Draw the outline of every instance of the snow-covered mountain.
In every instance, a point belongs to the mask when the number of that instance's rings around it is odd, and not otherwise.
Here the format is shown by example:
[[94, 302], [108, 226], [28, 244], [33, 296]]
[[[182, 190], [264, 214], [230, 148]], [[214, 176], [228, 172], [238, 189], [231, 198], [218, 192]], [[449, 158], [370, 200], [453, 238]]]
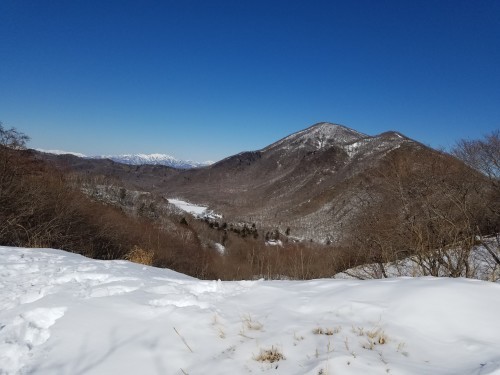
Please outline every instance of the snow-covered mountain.
[[173, 174], [164, 177], [160, 188], [170, 195], [192, 202], [205, 202], [228, 220], [235, 222], [249, 222], [265, 228], [275, 228], [278, 224], [282, 233], [289, 227], [294, 236], [324, 242], [337, 242], [345, 232], [348, 220], [353, 220], [360, 207], [358, 200], [369, 188], [364, 180], [367, 173], [376, 169], [391, 152], [398, 150], [413, 160], [416, 153], [427, 154], [431, 151], [421, 144], [393, 131], [371, 136], [338, 124], [322, 122], [285, 137], [260, 150], [240, 153], [226, 158], [208, 167], [191, 171], [182, 178]]
[[[137, 190], [160, 192], [166, 196], [209, 207], [224, 216], [225, 220], [236, 223], [252, 223], [259, 227], [284, 232], [289, 228], [294, 237], [324, 243], [338, 243], [349, 229], [354, 227], [362, 205], [379, 188], [384, 171], [395, 159], [415, 170], [424, 167], [420, 160], [427, 160], [438, 165], [454, 163], [451, 159], [441, 157], [440, 153], [395, 131], [389, 131], [376, 135], [368, 135], [338, 124], [321, 122], [283, 138], [259, 150], [238, 153], [203, 168], [186, 169], [201, 165], [188, 162], [179, 162], [168, 156], [163, 165], [175, 166], [176, 170], [162, 170], [157, 166], [145, 165], [138, 168], [110, 162], [106, 159], [78, 160], [67, 158], [61, 164], [66, 168], [71, 165], [80, 171], [86, 170], [117, 177]], [[159, 158], [149, 156], [145, 161], [129, 156], [110, 159], [129, 164], [159, 164]], [[377, 192], [381, 197], [383, 192]]]
[[189, 160], [179, 160], [170, 155], [157, 153], [149, 154], [144, 154], [141, 153], [137, 154], [108, 155], [106, 155], [89, 157], [96, 159], [109, 159], [120, 163], [132, 165], [162, 165], [180, 169], [188, 169], [201, 167], [209, 165], [213, 163], [212, 161], [201, 162], [197, 162]]
[[170, 155], [158, 153], [146, 154], [141, 153], [135, 154], [105, 155], [100, 155], [88, 156], [81, 153], [77, 153], [69, 151], [57, 150], [51, 150], [37, 149], [37, 151], [50, 154], [59, 155], [72, 155], [83, 158], [90, 159], [109, 159], [119, 163], [131, 165], [161, 165], [181, 169], [187, 169], [203, 167], [214, 163], [211, 161], [199, 162], [188, 160], [180, 160]]
[[314, 125], [308, 128], [290, 135], [270, 145], [262, 150], [263, 152], [280, 149], [289, 150], [300, 148], [309, 148], [319, 150], [334, 146], [345, 146], [366, 138], [373, 138], [371, 137], [342, 125], [323, 122]]

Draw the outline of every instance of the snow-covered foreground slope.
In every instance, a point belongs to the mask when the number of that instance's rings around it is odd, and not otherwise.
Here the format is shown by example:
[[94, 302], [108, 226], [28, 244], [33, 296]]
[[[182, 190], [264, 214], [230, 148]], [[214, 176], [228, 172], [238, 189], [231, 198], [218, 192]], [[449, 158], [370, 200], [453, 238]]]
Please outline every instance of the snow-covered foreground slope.
[[[57, 250], [0, 247], [0, 374], [32, 373], [37, 374], [242, 374], [250, 373], [305, 374], [500, 374], [500, 284], [460, 279], [415, 278], [363, 281], [343, 280], [222, 282], [197, 280], [169, 270], [146, 267], [124, 261], [98, 261]], [[274, 348], [286, 358], [273, 363], [256, 361], [262, 351]]]

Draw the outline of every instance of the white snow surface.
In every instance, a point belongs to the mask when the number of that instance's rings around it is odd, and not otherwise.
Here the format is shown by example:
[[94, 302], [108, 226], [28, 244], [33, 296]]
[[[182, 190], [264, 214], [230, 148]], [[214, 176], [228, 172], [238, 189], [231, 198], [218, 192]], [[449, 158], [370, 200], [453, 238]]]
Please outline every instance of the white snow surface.
[[225, 246], [219, 243], [215, 243], [214, 245], [216, 249], [219, 254], [224, 255], [226, 253], [226, 249]]
[[78, 157], [87, 158], [87, 156], [86, 155], [81, 153], [68, 151], [60, 150], [50, 150], [40, 149], [36, 149], [36, 151], [57, 155], [67, 155], [67, 154], [76, 156]]
[[191, 214], [194, 216], [203, 218], [218, 219], [222, 218], [222, 215], [214, 213], [211, 209], [210, 211], [207, 206], [202, 206], [192, 203], [187, 202], [179, 199], [168, 198], [168, 202], [176, 207], [181, 210]]
[[[439, 278], [406, 278], [364, 281], [327, 279], [306, 281], [202, 281], [165, 269], [158, 269], [122, 261], [97, 261], [59, 250], [0, 247], [0, 374], [142, 374], [307, 374], [447, 374], [483, 375], [500, 374], [500, 285], [476, 280]], [[281, 352], [285, 359], [272, 363], [256, 361], [262, 350], [272, 348]]]
[[281, 240], [269, 240], [264, 243], [268, 246], [278, 246], [282, 247], [283, 244]]
[[203, 214], [207, 211], [208, 207], [204, 206], [202, 206], [191, 203], [177, 199], [168, 198], [168, 202], [172, 204], [183, 211], [187, 212], [193, 215], [201, 215]]

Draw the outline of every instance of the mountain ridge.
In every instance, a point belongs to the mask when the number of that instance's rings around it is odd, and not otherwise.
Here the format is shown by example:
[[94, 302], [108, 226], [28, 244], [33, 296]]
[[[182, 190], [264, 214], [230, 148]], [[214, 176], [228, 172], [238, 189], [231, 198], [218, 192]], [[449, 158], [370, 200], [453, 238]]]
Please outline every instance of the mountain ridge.
[[314, 238], [324, 242], [340, 237], [340, 223], [355, 217], [357, 209], [355, 202], [366, 187], [360, 185], [365, 177], [365, 171], [373, 171], [387, 155], [398, 150], [403, 153], [428, 153], [431, 149], [397, 132], [390, 131], [374, 136], [370, 136], [341, 125], [322, 122], [285, 137], [260, 150], [243, 152], [226, 158], [205, 168], [188, 170], [178, 175], [168, 175], [156, 189], [168, 195], [174, 194], [192, 202], [207, 204], [233, 222], [254, 222], [264, 227], [276, 227], [283, 232], [288, 228], [299, 237]]
[[137, 154], [104, 155], [100, 156], [93, 156], [90, 158], [99, 159], [109, 159], [119, 163], [134, 165], [163, 165], [175, 168], [182, 169], [198, 168], [213, 164], [213, 161], [199, 162], [188, 160], [182, 160], [166, 154], [157, 153], [147, 154], [139, 153]]
[[293, 236], [325, 242], [338, 240], [344, 231], [344, 226], [354, 222], [361, 209], [360, 202], [367, 197], [376, 181], [379, 168], [391, 155], [417, 161], [422, 158], [438, 158], [440, 153], [395, 131], [389, 131], [373, 136], [368, 135], [338, 124], [322, 122], [285, 137], [259, 150], [242, 152], [201, 168], [175, 169], [158, 165], [145, 165], [135, 166], [107, 163], [95, 160], [91, 163], [69, 158], [65, 164], [77, 166], [78, 170], [109, 175], [122, 180], [131, 189], [155, 192], [166, 198], [173, 197], [205, 206], [223, 215], [226, 221], [236, 223], [254, 223], [262, 228], [276, 229], [284, 233], [288, 227]]
[[319, 122], [307, 128], [287, 136], [262, 149], [262, 151], [266, 151], [270, 149], [273, 149], [287, 142], [297, 143], [306, 142], [312, 139], [320, 142], [316, 145], [319, 149], [325, 146], [325, 141], [332, 141], [336, 144], [347, 143], [360, 138], [369, 137], [368, 135], [364, 134], [340, 124], [325, 122]]
[[87, 159], [93, 159], [97, 160], [102, 159], [108, 159], [118, 163], [130, 165], [161, 165], [181, 169], [187, 169], [204, 167], [213, 164], [213, 161], [198, 162], [190, 160], [186, 160], [178, 159], [170, 155], [161, 153], [154, 153], [148, 154], [144, 153], [109, 155], [96, 155], [88, 156], [84, 154], [69, 151], [36, 149], [36, 151], [54, 155], [71, 155]]

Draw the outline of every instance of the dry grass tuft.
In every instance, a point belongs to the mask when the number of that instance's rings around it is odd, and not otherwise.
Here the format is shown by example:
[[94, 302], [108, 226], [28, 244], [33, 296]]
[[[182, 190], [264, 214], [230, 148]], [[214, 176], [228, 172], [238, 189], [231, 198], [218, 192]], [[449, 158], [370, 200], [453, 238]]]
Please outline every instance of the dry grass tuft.
[[318, 327], [314, 329], [313, 330], [313, 334], [320, 335], [324, 335], [331, 336], [340, 332], [341, 331], [341, 327], [337, 326], [339, 327], [329, 328], [324, 328]]
[[132, 262], [150, 266], [153, 266], [154, 252], [150, 250], [144, 250], [144, 249], [137, 246], [134, 246], [132, 250], [128, 252], [125, 256], [125, 259]]
[[388, 338], [384, 331], [379, 328], [369, 331], [365, 332], [367, 339], [368, 342], [361, 346], [365, 349], [373, 350], [376, 345], [383, 345], [387, 343], [388, 342]]
[[247, 315], [242, 318], [244, 327], [245, 328], [249, 330], [259, 331], [262, 330], [263, 326], [263, 324], [256, 320], [253, 320], [251, 316], [249, 315]]
[[253, 359], [257, 360], [255, 361], [272, 363], [277, 362], [281, 360], [285, 360], [286, 359], [283, 354], [279, 351], [279, 349], [272, 346], [271, 349], [263, 350], [261, 350], [260, 354]]

